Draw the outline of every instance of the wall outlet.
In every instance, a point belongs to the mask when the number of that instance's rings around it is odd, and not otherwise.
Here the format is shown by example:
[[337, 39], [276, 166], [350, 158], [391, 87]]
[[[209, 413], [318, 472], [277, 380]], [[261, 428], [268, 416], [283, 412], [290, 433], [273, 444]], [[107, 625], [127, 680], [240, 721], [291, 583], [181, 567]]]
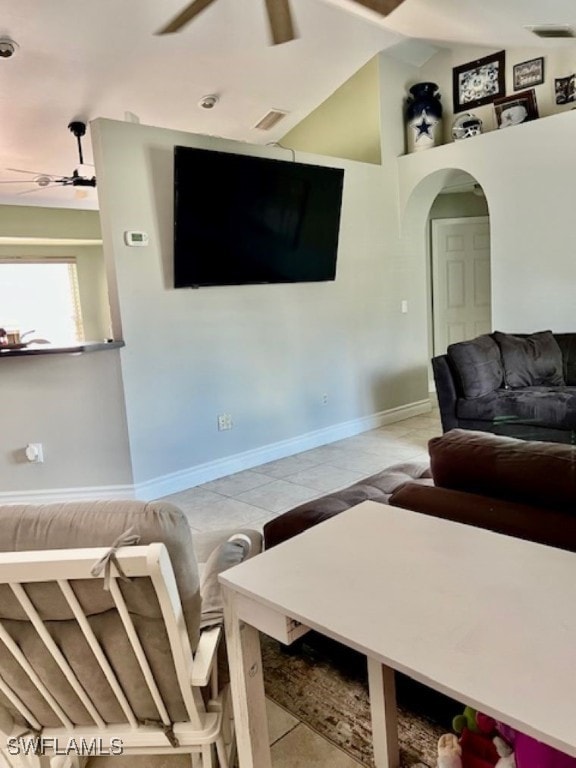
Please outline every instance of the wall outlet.
[[232, 429], [233, 425], [232, 416], [229, 414], [219, 414], [218, 417], [218, 430], [223, 431]]
[[324, 406], [328, 404], [328, 395], [327, 393], [323, 393], [322, 396], [321, 401]]

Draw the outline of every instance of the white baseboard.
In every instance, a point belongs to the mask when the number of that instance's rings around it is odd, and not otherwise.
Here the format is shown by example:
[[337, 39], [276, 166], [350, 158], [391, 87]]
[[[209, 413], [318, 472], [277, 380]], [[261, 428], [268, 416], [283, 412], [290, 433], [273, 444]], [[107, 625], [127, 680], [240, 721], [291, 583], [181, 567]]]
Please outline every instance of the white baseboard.
[[427, 399], [335, 425], [282, 441], [155, 478], [135, 485], [124, 485], [40, 490], [17, 492], [0, 492], [0, 504], [41, 504], [60, 501], [79, 501], [103, 499], [137, 499], [148, 501], [185, 490], [221, 477], [254, 467], [359, 434], [363, 432], [430, 412], [432, 408], [431, 401]]
[[135, 488], [135, 498], [150, 500], [174, 493], [241, 471], [359, 434], [363, 432], [412, 417], [430, 412], [432, 408], [430, 401], [426, 400], [401, 406], [364, 417], [348, 421], [265, 446], [167, 475], [139, 484]]

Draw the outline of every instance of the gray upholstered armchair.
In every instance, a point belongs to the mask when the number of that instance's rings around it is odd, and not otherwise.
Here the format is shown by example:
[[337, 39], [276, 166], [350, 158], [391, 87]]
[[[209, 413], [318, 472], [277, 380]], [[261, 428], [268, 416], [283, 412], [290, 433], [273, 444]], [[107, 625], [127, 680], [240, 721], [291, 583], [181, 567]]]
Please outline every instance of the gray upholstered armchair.
[[228, 768], [233, 742], [227, 687], [219, 684], [217, 673], [217, 649], [221, 632], [217, 572], [259, 551], [262, 539], [256, 531], [245, 531], [229, 540], [230, 530], [196, 537], [201, 560], [207, 560], [201, 577], [192, 536], [184, 514], [174, 505], [160, 502], [104, 501], [43, 505], [0, 506], [0, 757], [10, 766], [81, 766], [98, 754], [116, 751], [127, 755], [177, 755], [205, 768], [212, 768], [216, 754], [220, 768]]

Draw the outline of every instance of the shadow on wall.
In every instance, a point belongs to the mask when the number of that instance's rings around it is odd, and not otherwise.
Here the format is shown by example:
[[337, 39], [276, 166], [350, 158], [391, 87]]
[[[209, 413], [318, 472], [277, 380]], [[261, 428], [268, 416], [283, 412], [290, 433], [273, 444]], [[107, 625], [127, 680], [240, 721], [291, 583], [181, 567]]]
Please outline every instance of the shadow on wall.
[[164, 288], [168, 290], [172, 289], [174, 285], [173, 270], [173, 220], [174, 198], [173, 150], [168, 148], [151, 147], [148, 151], [150, 175], [150, 187], [153, 191], [154, 201], [152, 216], [156, 219], [155, 223], [158, 240], [158, 246], [162, 262]]
[[428, 385], [426, 360], [421, 366], [416, 367], [412, 366], [395, 374], [383, 373], [373, 378], [370, 385], [371, 413], [377, 413], [383, 410], [389, 410], [409, 403], [422, 402], [422, 391], [427, 391]]

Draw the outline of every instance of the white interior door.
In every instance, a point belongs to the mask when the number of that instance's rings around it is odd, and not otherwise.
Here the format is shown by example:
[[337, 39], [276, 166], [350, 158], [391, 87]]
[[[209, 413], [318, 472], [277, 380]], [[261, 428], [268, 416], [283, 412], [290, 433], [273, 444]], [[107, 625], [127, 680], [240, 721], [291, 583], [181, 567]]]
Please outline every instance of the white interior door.
[[449, 344], [469, 339], [491, 331], [491, 299], [489, 218], [485, 216], [453, 219], [437, 219], [432, 221], [432, 254], [433, 328], [434, 355], [444, 354]]

